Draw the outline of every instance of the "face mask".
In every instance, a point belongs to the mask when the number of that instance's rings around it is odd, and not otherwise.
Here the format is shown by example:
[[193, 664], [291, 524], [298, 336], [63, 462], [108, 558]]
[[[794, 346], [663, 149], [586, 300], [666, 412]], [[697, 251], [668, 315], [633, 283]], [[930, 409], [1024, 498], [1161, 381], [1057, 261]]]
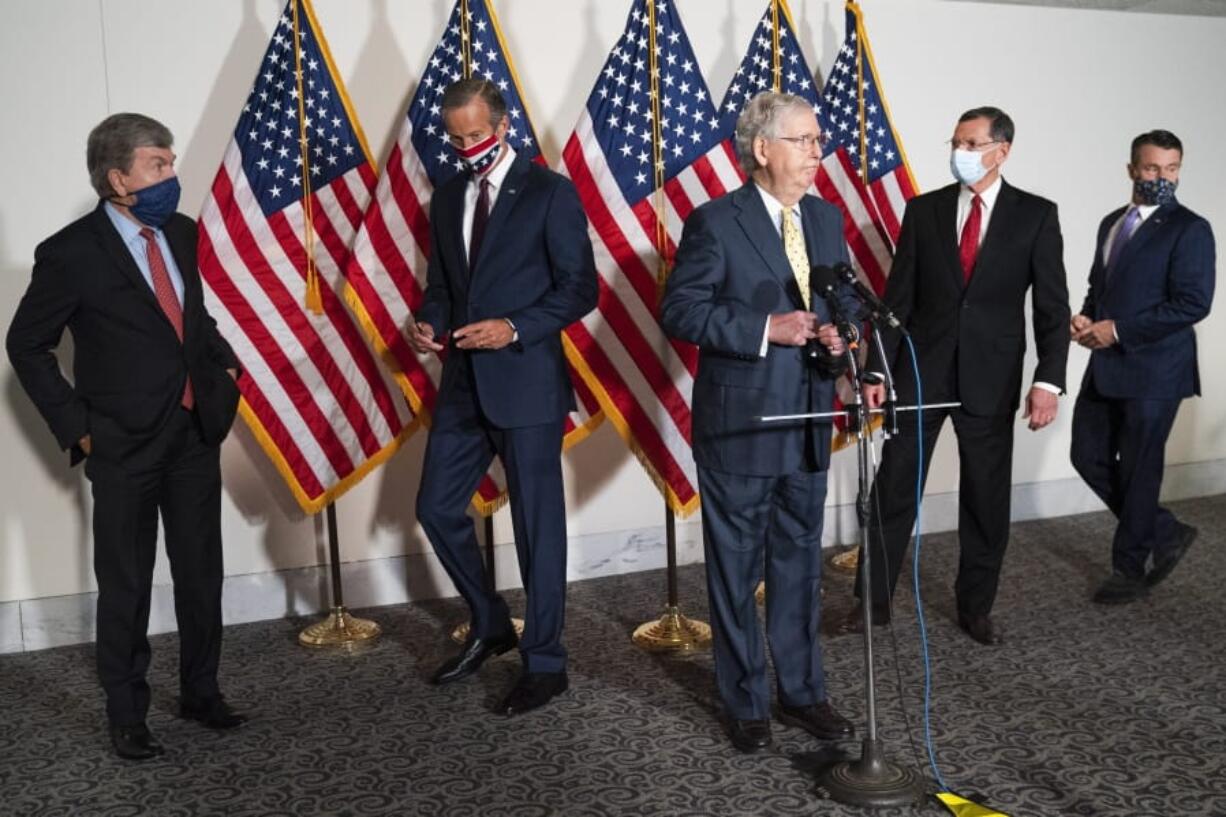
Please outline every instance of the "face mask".
[[1150, 180], [1138, 179], [1134, 180], [1134, 195], [1143, 205], [1166, 205], [1174, 200], [1178, 182], [1161, 177]]
[[160, 182], [134, 192], [136, 202], [128, 206], [129, 211], [142, 223], [155, 228], [161, 228], [176, 210], [180, 198], [181, 188], [177, 177], [173, 176]]
[[956, 180], [968, 186], [976, 184], [989, 172], [982, 162], [982, 157], [984, 153], [962, 149], [955, 149], [951, 154], [950, 165], [952, 174]]
[[469, 170], [478, 175], [484, 175], [489, 172], [500, 153], [498, 135], [494, 133], [484, 140], [467, 148], [461, 148], [453, 146], [453, 151]]

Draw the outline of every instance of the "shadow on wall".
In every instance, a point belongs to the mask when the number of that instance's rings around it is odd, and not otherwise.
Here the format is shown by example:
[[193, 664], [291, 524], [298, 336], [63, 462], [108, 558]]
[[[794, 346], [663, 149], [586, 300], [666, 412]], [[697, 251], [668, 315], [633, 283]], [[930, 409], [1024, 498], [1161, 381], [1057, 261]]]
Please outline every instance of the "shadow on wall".
[[[389, 0], [379, 0], [375, 5], [367, 38], [361, 50], [359, 59], [350, 77], [344, 77], [347, 88], [381, 88], [383, 93], [400, 93], [401, 100], [388, 133], [377, 134], [366, 132], [369, 148], [381, 174], [402, 127], [407, 110], [418, 81], [420, 68], [409, 65], [393, 34], [393, 26], [389, 13]], [[421, 27], [428, 31], [441, 30], [448, 6], [432, 3], [434, 13], [429, 22], [425, 21], [421, 9], [414, 8], [414, 20]], [[383, 87], [385, 76], [411, 76], [407, 87], [400, 89]], [[403, 66], [405, 70], [391, 70], [391, 66]]]
[[[204, 102], [198, 124], [189, 143], [183, 146], [179, 174], [191, 189], [200, 189], [203, 194], [192, 215], [199, 213], [227, 148], [243, 105], [254, 81], [261, 57], [268, 43], [270, 34], [260, 23], [256, 10], [257, 0], [246, 0], [241, 21], [207, 98]], [[186, 201], [180, 208], [186, 210], [192, 204]], [[233, 89], [242, 89], [237, 97]]]

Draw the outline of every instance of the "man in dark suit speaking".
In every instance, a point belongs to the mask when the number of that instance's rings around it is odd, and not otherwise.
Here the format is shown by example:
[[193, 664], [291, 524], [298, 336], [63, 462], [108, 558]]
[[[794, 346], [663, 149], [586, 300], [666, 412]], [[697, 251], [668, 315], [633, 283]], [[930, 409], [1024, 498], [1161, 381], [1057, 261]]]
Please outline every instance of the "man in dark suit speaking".
[[749, 102], [735, 127], [738, 159], [751, 180], [737, 190], [697, 208], [687, 220], [661, 307], [661, 324], [669, 335], [701, 347], [693, 394], [692, 441], [703, 505], [703, 529], [717, 680], [733, 744], [742, 751], [756, 751], [770, 744], [771, 695], [767, 685], [765, 653], [755, 605], [755, 592], [766, 556], [767, 632], [776, 672], [780, 720], [827, 740], [852, 736], [852, 725], [832, 708], [827, 696], [819, 637], [822, 532], [831, 432], [830, 420], [762, 424], [762, 416], [829, 411], [844, 346], [824, 298], [811, 295], [810, 268], [848, 260], [839, 210], [808, 194], [821, 156], [821, 132], [811, 105], [791, 95], [762, 93]]
[[[222, 634], [221, 599], [222, 579], [220, 444], [230, 428], [238, 402], [238, 361], [205, 309], [196, 261], [197, 225], [176, 211], [179, 196], [171, 134], [162, 124], [139, 114], [115, 114], [98, 125], [88, 137], [87, 162], [93, 186], [101, 200], [96, 209], [37, 246], [32, 281], [15, 314], [7, 336], [7, 351], [18, 378], [74, 465], [83, 458], [93, 494], [94, 567], [98, 586], [96, 652], [113, 746], [121, 757], [144, 760], [163, 751], [144, 724], [151, 697], [146, 675], [151, 649], [146, 637], [160, 512], [174, 583], [175, 608], [180, 640], [180, 715], [219, 730], [239, 726], [247, 719], [231, 710], [220, 694], [217, 678]], [[73, 334], [73, 383], [64, 378], [53, 353], [66, 327]]]
[[1071, 459], [1078, 472], [1118, 518], [1112, 549], [1113, 572], [1092, 597], [1098, 603], [1126, 603], [1139, 599], [1170, 574], [1198, 533], [1159, 505], [1166, 442], [1182, 399], [1201, 394], [1194, 325], [1209, 313], [1215, 284], [1215, 243], [1209, 223], [1174, 198], [1183, 159], [1182, 142], [1171, 132], [1157, 129], [1134, 138], [1128, 170], [1133, 186], [1131, 202], [1104, 217], [1099, 229], [1086, 299], [1071, 324], [1072, 339], [1092, 352], [1074, 410]]
[[[1020, 401], [1026, 340], [1025, 299], [1030, 291], [1036, 365], [1023, 410], [1033, 431], [1053, 422], [1065, 384], [1069, 306], [1056, 204], [1011, 186], [1000, 175], [1015, 136], [1012, 118], [996, 107], [971, 109], [960, 116], [951, 141], [951, 170], [957, 183], [909, 200], [884, 299], [912, 334], [925, 403], [960, 402], [961, 407], [923, 413], [923, 470], [925, 481], [936, 441], [946, 418], [951, 419], [958, 442], [960, 469], [958, 534], [960, 557], [955, 589], [958, 625], [980, 644], [998, 644], [1002, 636], [990, 617], [1009, 535], [1014, 418]], [[885, 624], [916, 516], [917, 439], [914, 418], [910, 415], [886, 446], [873, 489], [879, 513], [870, 528], [872, 552], [874, 621]], [[914, 404], [919, 393], [911, 358], [898, 333], [886, 331], [884, 347], [902, 405]], [[843, 633], [862, 629], [861, 611], [855, 608], [839, 627]], [[866, 386], [866, 400], [874, 407], [882, 403], [884, 388]]]
[[506, 603], [489, 585], [467, 507], [480, 479], [496, 454], [506, 470], [516, 547], [528, 603], [523, 639], [519, 641], [524, 672], [498, 708], [510, 716], [539, 707], [567, 688], [566, 653], [561, 641], [564, 620], [567, 540], [560, 456], [565, 415], [575, 406], [559, 333], [595, 307], [597, 298], [595, 265], [585, 214], [571, 182], [515, 153], [507, 142], [507, 105], [492, 82], [472, 78], [449, 85], [441, 99], [442, 118], [453, 148], [469, 169], [436, 189], [431, 204], [431, 246], [426, 293], [407, 336], [417, 353], [442, 351], [444, 335], [451, 335], [426, 451], [417, 505], [417, 516], [443, 565], [471, 609], [471, 636], [458, 654], [443, 664], [433, 676], [436, 684], [456, 681], [473, 674], [487, 658], [510, 650], [518, 644]]

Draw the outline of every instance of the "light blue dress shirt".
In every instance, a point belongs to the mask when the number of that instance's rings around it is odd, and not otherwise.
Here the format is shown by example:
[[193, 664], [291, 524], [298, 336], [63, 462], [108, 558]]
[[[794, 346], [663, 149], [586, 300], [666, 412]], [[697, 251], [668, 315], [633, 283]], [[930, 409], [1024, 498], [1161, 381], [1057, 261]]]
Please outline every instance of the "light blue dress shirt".
[[[152, 279], [152, 274], [147, 255], [147, 241], [141, 234], [142, 227], [123, 215], [115, 206], [107, 202], [104, 209], [129, 251], [146, 282], [156, 294]], [[173, 287], [181, 307], [183, 306], [184, 290], [183, 279], [167, 240], [164, 231], [158, 228], [152, 228], [162, 254]]]

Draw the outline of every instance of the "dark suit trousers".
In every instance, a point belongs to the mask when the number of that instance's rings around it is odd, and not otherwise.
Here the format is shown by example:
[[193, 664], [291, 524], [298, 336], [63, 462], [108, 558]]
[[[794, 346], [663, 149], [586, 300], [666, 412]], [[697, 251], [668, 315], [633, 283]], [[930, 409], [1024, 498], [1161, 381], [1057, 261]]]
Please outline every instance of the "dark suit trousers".
[[180, 695], [191, 701], [207, 700], [219, 694], [217, 679], [222, 636], [221, 600], [223, 576], [221, 532], [221, 483], [218, 446], [204, 444], [196, 416], [179, 408], [158, 435], [120, 463], [110, 460], [105, 449], [96, 448], [86, 462], [86, 472], [92, 484], [95, 575], [98, 583], [96, 652], [99, 677], [107, 697], [107, 715], [112, 724], [129, 725], [144, 721], [151, 700], [146, 675], [151, 655], [147, 632], [160, 512], [174, 586], [175, 609], [180, 641]]
[[507, 605], [490, 584], [472, 521], [466, 513], [472, 497], [495, 455], [500, 456], [506, 472], [516, 547], [526, 598], [525, 630], [519, 645], [525, 669], [530, 672], [559, 672], [565, 670], [567, 653], [561, 642], [564, 621], [567, 547], [563, 482], [560, 460], [564, 421], [517, 428], [497, 428], [483, 414], [464, 355], [453, 350], [446, 366], [457, 367], [447, 389], [440, 395], [429, 434], [417, 504], [417, 515], [438, 557], [471, 611], [472, 636], [486, 638], [503, 634], [512, 627]]
[[786, 706], [806, 706], [826, 700], [819, 631], [821, 606], [822, 533], [827, 482], [827, 471], [801, 471], [782, 477], [758, 477], [727, 474], [699, 466], [698, 475], [703, 504], [704, 545], [718, 689], [729, 718], [763, 720], [770, 718], [770, 693], [767, 685], [765, 652], [756, 608], [755, 589], [762, 576], [764, 555], [767, 587], [766, 632], [775, 666], [779, 701]]
[[[987, 417], [969, 415], [960, 409], [924, 411], [923, 438], [923, 479], [925, 483], [937, 439], [946, 418], [951, 418], [958, 443], [960, 467], [958, 528], [960, 555], [955, 591], [959, 612], [968, 615], [988, 615], [994, 602], [1009, 535], [1013, 438], [1013, 414]], [[887, 441], [873, 487], [870, 532], [873, 602], [878, 611], [886, 608], [893, 594], [905, 559], [917, 515], [916, 490], [918, 452], [915, 414], [907, 414], [899, 420], [899, 434]], [[858, 576], [855, 593], [860, 594], [860, 580]]]
[[1173, 544], [1176, 537], [1176, 519], [1170, 512], [1158, 504], [1164, 465], [1165, 446], [1180, 404], [1180, 399], [1112, 399], [1101, 396], [1088, 376], [1076, 401], [1073, 420], [1071, 458], [1076, 470], [1118, 519], [1112, 550], [1113, 570], [1137, 579], [1144, 575], [1147, 560], [1154, 554], [1162, 555], [1162, 548]]

